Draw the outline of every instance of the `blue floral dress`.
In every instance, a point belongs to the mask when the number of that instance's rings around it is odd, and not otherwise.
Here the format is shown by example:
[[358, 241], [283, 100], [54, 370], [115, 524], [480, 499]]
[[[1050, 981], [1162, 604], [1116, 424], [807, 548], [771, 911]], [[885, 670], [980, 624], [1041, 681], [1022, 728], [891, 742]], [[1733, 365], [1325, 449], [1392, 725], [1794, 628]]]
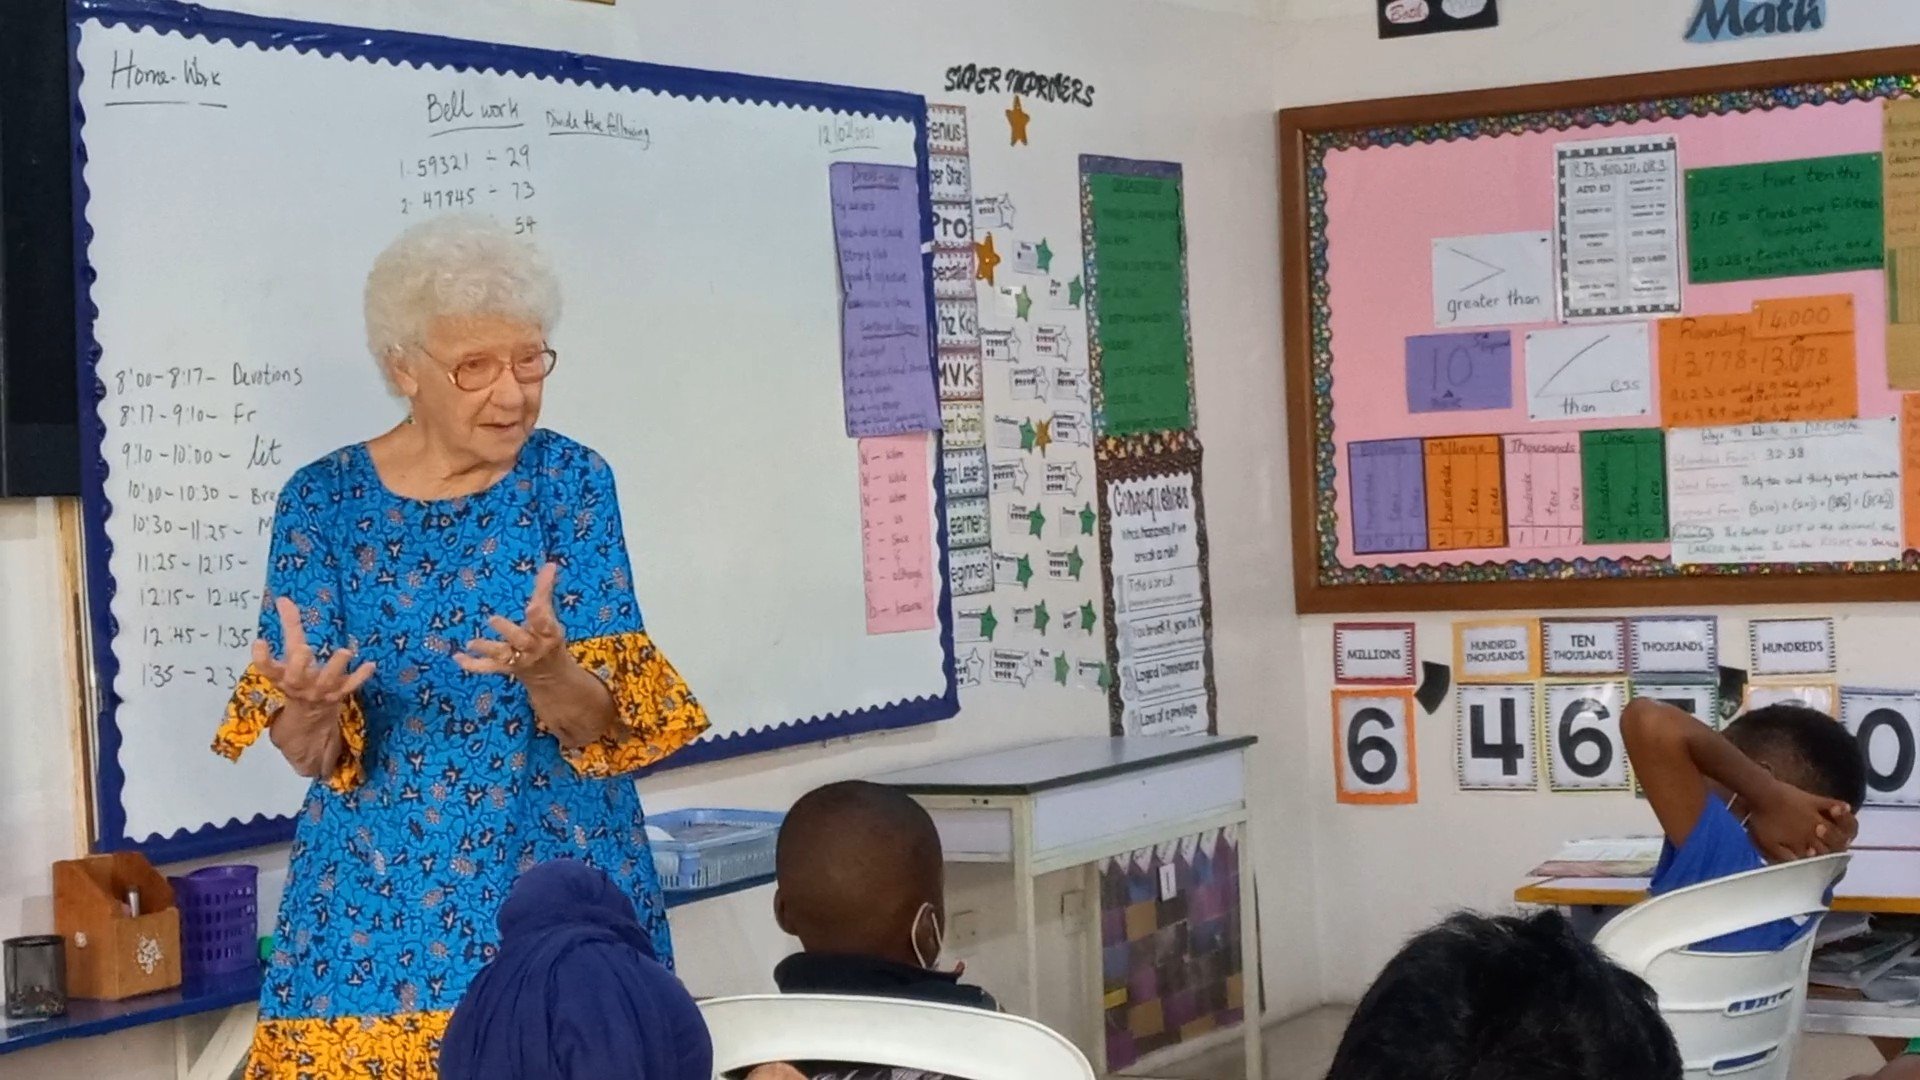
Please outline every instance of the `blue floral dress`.
[[[469, 982], [495, 951], [497, 910], [518, 873], [539, 861], [576, 857], [603, 869], [633, 898], [663, 963], [672, 964], [667, 922], [631, 772], [670, 755], [705, 731], [707, 719], [685, 684], [649, 639], [636, 601], [611, 469], [599, 454], [544, 429], [531, 436], [510, 475], [480, 494], [438, 502], [401, 498], [384, 487], [364, 444], [338, 451], [298, 471], [283, 487], [276, 514], [260, 633], [280, 656], [283, 646], [274, 598], [291, 597], [306, 615], [306, 633], [320, 660], [345, 645], [377, 672], [341, 713], [348, 756], [325, 782], [313, 784], [299, 816], [248, 1074], [249, 1078], [434, 1077], [441, 1033]], [[555, 606], [575, 658], [605, 681], [615, 699], [622, 726], [598, 744], [568, 752], [539, 728], [524, 689], [511, 677], [468, 675], [451, 658], [497, 614], [520, 622], [542, 564], [558, 563]], [[237, 687], [213, 747], [234, 758], [261, 736], [280, 701], [270, 681], [250, 669]]]

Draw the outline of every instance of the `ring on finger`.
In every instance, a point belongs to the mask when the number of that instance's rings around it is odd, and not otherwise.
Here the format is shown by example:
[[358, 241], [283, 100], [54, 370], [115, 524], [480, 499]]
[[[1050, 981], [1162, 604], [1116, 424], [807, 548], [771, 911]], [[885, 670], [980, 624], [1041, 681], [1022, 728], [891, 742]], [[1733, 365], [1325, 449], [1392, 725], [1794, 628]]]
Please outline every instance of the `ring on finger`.
[[516, 667], [523, 657], [523, 652], [518, 648], [512, 648], [510, 655], [505, 662], [506, 666], [511, 667]]

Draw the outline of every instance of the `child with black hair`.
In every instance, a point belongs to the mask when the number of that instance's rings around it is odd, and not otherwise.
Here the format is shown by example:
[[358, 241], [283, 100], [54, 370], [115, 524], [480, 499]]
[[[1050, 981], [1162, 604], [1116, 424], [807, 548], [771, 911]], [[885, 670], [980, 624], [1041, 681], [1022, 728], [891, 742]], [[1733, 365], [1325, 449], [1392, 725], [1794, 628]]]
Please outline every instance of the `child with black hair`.
[[847, 781], [818, 788], [799, 799], [786, 816], [777, 839], [775, 917], [782, 930], [800, 940], [804, 951], [784, 959], [775, 970], [775, 982], [786, 993], [827, 993], [910, 998], [994, 1010], [998, 1006], [986, 990], [960, 983], [961, 967], [943, 971], [935, 967], [942, 949], [945, 914], [943, 852], [936, 827], [926, 809], [897, 789], [862, 781]]
[[[943, 851], [933, 820], [924, 808], [898, 789], [859, 780], [823, 786], [801, 797], [787, 813], [777, 838], [775, 918], [782, 931], [800, 940], [803, 950], [778, 963], [773, 976], [781, 992], [905, 998], [991, 1010], [999, 1006], [984, 989], [959, 982], [965, 966], [937, 969], [945, 919]], [[949, 1080], [931, 1073], [837, 1063], [805, 1062], [761, 1064], [746, 1080]]]
[[[1856, 739], [1840, 723], [1823, 713], [1799, 704], [1775, 704], [1748, 712], [1719, 732], [1675, 706], [1644, 698], [1629, 702], [1620, 725], [1626, 752], [1667, 839], [1648, 889], [1653, 896], [1780, 862], [1846, 850], [1858, 830], [1854, 815], [1864, 800], [1867, 766]], [[1700, 943], [1696, 948], [1725, 952], [1774, 951], [1806, 933], [1809, 920], [1782, 920]]]
[[1658, 1013], [1653, 992], [1643, 981], [1612, 964], [1591, 945], [1579, 939], [1558, 911], [1522, 918], [1461, 913], [1414, 937], [1389, 963], [1364, 996], [1341, 1040], [1328, 1080], [1680, 1080], [1682, 1062], [1671, 1033]]

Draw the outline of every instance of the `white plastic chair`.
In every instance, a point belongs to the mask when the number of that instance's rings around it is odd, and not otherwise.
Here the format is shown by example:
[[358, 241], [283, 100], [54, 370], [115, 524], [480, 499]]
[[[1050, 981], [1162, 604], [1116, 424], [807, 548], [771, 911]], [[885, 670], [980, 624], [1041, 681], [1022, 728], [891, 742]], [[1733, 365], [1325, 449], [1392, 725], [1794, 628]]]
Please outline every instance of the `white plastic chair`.
[[1031, 1020], [985, 1010], [902, 999], [817, 995], [766, 995], [710, 999], [699, 1004], [712, 1038], [716, 1080], [771, 1062], [822, 1061], [919, 1070], [969, 1080], [1094, 1080], [1095, 1075], [1086, 1057], [1064, 1037]]
[[[1850, 856], [1836, 854], [1776, 865], [1678, 890], [1644, 902], [1619, 915], [1596, 935], [1594, 944], [1622, 967], [1646, 980], [1659, 996], [1659, 1011], [1672, 1030], [1681, 1054], [1687, 1080], [1735, 1075], [1744, 1080], [1787, 1080], [1805, 1006], [1808, 969], [1820, 918], [1827, 912], [1825, 893], [1844, 871]], [[1794, 942], [1774, 953], [1719, 953], [1691, 951], [1692, 944], [1782, 919], [1805, 916], [1813, 924]]]

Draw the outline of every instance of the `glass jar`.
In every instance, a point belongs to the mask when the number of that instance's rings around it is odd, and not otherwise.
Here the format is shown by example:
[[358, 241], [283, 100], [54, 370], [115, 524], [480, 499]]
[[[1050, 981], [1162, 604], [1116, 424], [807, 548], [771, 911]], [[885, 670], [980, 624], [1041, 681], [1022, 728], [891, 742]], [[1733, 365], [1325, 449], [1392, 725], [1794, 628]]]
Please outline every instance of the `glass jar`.
[[42, 1019], [64, 1015], [67, 1007], [64, 939], [56, 935], [38, 935], [6, 939], [0, 946], [4, 950], [5, 1014], [8, 1019]]

